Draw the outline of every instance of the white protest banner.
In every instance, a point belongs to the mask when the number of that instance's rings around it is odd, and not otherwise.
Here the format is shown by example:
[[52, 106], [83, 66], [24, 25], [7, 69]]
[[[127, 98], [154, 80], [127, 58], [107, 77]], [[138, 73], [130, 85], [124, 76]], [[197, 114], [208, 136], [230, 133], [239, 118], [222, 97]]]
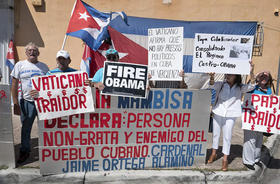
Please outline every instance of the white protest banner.
[[40, 172], [43, 174], [49, 174], [79, 172], [110, 171], [128, 169], [149, 169], [176, 168], [184, 169], [195, 168], [205, 164], [210, 109], [209, 108], [211, 96], [209, 90], [158, 89], [152, 89], [146, 99], [138, 98], [121, 97], [101, 95], [96, 90], [96, 113], [78, 114], [51, 120], [40, 121], [39, 126], [39, 144]]
[[249, 61], [251, 60], [253, 43], [254, 37], [245, 35], [236, 35], [214, 34], [206, 34], [198, 33], [195, 34], [194, 45], [193, 61], [192, 70], [194, 72], [202, 72], [206, 73], [213, 72], [217, 73], [236, 74], [250, 74], [250, 66]]
[[15, 160], [14, 143], [13, 130], [12, 119], [11, 100], [10, 85], [0, 84], [0, 120], [1, 124], [0, 129], [0, 167], [1, 167], [5, 168], [6, 166], [15, 168]]
[[85, 80], [89, 78], [86, 72], [70, 72], [68, 73], [63, 73], [54, 75], [33, 77], [32, 80], [32, 87], [39, 92], [38, 98], [34, 99], [38, 115], [39, 120], [50, 119], [80, 113], [94, 112], [94, 107], [92, 95], [91, 91], [91, 87], [84, 85]]
[[242, 129], [251, 130], [255, 131], [271, 133], [280, 134], [280, 96], [273, 96], [254, 94], [246, 94], [244, 98], [244, 102], [242, 108]]
[[134, 97], [145, 98], [146, 96], [147, 81], [148, 67], [145, 65], [133, 64], [129, 63], [113, 62], [106, 61], [104, 64], [103, 81], [103, 83], [105, 87], [102, 91], [102, 94], [118, 96]]
[[183, 36], [184, 30], [183, 32], [183, 27], [171, 27], [167, 28], [160, 28], [148, 29], [148, 60], [149, 72], [152, 76], [151, 80], [160, 80], [171, 81], [177, 80], [177, 81], [181, 80], [179, 73], [183, 68]]

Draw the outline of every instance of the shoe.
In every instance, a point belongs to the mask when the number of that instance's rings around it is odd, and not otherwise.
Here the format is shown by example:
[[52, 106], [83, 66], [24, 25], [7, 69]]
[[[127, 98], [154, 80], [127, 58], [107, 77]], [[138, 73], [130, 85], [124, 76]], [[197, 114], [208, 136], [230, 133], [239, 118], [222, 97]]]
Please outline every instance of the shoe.
[[228, 171], [228, 161], [226, 160], [227, 161], [222, 160], [222, 171]]
[[213, 155], [212, 153], [207, 163], [209, 164], [214, 162], [216, 160], [217, 156], [217, 154]]
[[24, 162], [28, 159], [30, 154], [28, 153], [30, 152], [20, 152], [20, 156], [18, 160], [17, 159], [17, 164], [20, 164]]
[[254, 166], [249, 164], [244, 164], [247, 168], [251, 170], [255, 170]]
[[259, 166], [261, 168], [263, 168], [263, 165], [261, 161], [256, 162], [254, 163]]

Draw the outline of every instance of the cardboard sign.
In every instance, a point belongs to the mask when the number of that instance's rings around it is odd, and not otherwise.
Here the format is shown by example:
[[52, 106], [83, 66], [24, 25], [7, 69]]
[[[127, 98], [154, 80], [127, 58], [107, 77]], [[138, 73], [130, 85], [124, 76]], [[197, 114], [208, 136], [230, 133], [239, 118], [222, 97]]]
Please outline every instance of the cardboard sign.
[[168, 28], [162, 28], [148, 29], [148, 54], [149, 72], [152, 76], [151, 80], [180, 81], [181, 77], [180, 78], [179, 73], [183, 68], [183, 36], [184, 30], [183, 32], [183, 27], [172, 27]]
[[102, 90], [102, 94], [117, 96], [135, 97], [144, 98], [146, 97], [147, 79], [147, 66], [145, 65], [134, 64], [126, 63], [114, 62], [106, 61], [104, 64], [103, 83], [106, 87]]
[[11, 99], [10, 86], [8, 85], [0, 84], [0, 120], [1, 124], [0, 129], [0, 166], [16, 167], [15, 166], [15, 161], [14, 142], [13, 131], [12, 118], [11, 103]]
[[244, 98], [244, 102], [242, 108], [243, 112], [242, 113], [242, 128], [245, 129], [255, 131], [271, 133], [280, 134], [280, 96], [270, 96], [266, 95], [250, 94], [246, 94]]
[[250, 66], [249, 62], [251, 59], [254, 36], [238, 35], [210, 34], [195, 33], [194, 46], [193, 61], [193, 65], [192, 72], [202, 72], [206, 73], [213, 72], [217, 73], [236, 74], [250, 74]]
[[126, 169], [167, 168], [187, 168], [196, 167], [200, 164], [204, 166], [207, 146], [207, 135], [209, 124], [209, 120], [210, 90], [204, 90], [159, 89], [151, 90], [146, 99], [110, 96], [100, 95], [97, 90], [96, 97], [96, 112], [94, 113], [71, 115], [71, 116], [50, 120], [40, 121], [39, 126], [39, 142], [40, 170], [42, 174], [54, 174], [59, 173], [82, 172], [109, 171]]
[[38, 115], [39, 120], [50, 119], [80, 113], [94, 112], [94, 107], [91, 89], [89, 86], [85, 86], [84, 83], [88, 78], [87, 72], [71, 72], [69, 73], [65, 73], [47, 76], [41, 76], [32, 78], [32, 87], [39, 92], [39, 97], [34, 99]]

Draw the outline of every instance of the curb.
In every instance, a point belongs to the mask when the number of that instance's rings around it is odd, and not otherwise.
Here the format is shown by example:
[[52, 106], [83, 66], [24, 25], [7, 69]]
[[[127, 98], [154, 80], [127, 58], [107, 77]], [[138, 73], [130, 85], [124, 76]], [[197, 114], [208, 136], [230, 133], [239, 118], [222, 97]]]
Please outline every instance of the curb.
[[107, 172], [103, 171], [94, 173], [95, 172], [83, 173], [73, 173], [42, 176], [40, 173], [39, 169], [14, 169], [0, 170], [0, 183], [31, 183], [29, 184], [36, 183], [108, 183], [112, 184], [117, 183], [128, 183], [132, 184], [153, 183], [157, 184], [174, 183], [208, 183], [206, 184], [217, 183], [257, 183], [262, 180], [270, 160], [275, 150], [275, 145], [279, 143], [280, 135], [272, 135], [264, 145], [268, 148], [262, 152], [262, 157], [263, 167], [259, 167], [257, 166], [255, 171], [230, 171], [226, 172], [220, 171], [212, 171], [175, 170], [129, 170], [124, 170]]

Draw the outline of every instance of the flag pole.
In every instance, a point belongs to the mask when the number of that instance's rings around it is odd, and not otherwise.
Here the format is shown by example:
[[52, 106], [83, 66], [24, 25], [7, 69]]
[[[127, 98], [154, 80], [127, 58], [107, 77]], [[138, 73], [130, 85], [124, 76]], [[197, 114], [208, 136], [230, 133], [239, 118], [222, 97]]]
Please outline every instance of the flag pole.
[[62, 45], [61, 50], [64, 50], [64, 47], [67, 39], [67, 35], [65, 35], [64, 40]]
[[[67, 35], [65, 35], [64, 40], [62, 45], [61, 50], [64, 50], [64, 47], [67, 39]], [[71, 13], [70, 19], [71, 19], [73, 12], [77, 3], [77, 0], [76, 0], [73, 6]]]

